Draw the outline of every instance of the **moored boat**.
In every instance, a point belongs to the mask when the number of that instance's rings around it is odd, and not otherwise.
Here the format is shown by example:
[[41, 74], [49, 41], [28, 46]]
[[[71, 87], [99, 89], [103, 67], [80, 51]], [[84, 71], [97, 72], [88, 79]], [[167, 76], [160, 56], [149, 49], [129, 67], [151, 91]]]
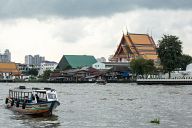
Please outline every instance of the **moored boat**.
[[58, 106], [60, 105], [59, 101], [58, 100], [56, 90], [49, 88], [40, 89], [38, 88], [27, 88], [24, 86], [20, 86], [18, 87], [13, 89], [9, 89], [9, 93], [8, 97], [6, 97], [5, 101], [6, 107], [12, 110], [23, 114], [36, 115], [52, 115], [52, 111]]
[[105, 85], [107, 83], [106, 80], [102, 79], [97, 79], [96, 82], [96, 84], [103, 85]]

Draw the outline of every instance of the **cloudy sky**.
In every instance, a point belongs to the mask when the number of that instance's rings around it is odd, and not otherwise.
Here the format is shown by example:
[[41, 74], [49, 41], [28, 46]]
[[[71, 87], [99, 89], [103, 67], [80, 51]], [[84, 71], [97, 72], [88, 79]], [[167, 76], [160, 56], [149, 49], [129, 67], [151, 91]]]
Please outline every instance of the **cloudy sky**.
[[30, 55], [40, 54], [41, 56], [45, 56], [46, 60], [59, 61], [63, 54], [79, 54], [94, 55], [96, 58], [103, 57], [107, 58], [114, 53], [119, 43], [122, 36], [122, 31], [126, 32], [126, 26], [128, 31], [134, 33], [147, 33], [153, 36], [153, 37], [156, 42], [161, 38], [163, 34], [169, 34], [178, 36], [183, 43], [183, 52], [192, 56], [192, 41], [191, 43], [192, 35], [192, 0], [133, 0], [75, 0], [0, 0], [0, 51], [4, 52], [5, 49], [9, 49], [12, 54], [12, 61], [24, 63], [24, 55]]

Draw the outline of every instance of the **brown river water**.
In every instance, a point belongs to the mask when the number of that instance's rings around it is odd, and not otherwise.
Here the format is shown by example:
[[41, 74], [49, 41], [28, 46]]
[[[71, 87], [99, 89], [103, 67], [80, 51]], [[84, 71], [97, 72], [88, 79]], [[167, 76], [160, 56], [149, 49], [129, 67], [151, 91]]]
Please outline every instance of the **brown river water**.
[[[114, 83], [116, 84], [109, 83], [105, 85], [87, 84], [70, 84], [32, 83], [0, 83], [1, 92], [0, 99], [0, 127], [5, 128], [74, 128], [192, 128], [192, 85], [177, 86], [155, 85], [137, 85], [133, 83], [120, 84]], [[49, 117], [38, 117], [23, 115], [15, 113], [4, 107], [5, 98], [8, 94], [8, 89], [23, 85], [30, 87], [38, 87], [40, 88], [49, 87], [53, 88], [57, 90], [58, 97], [61, 104], [54, 112], [53, 110], [53, 115]], [[150, 121], [156, 119], [156, 118], [160, 120], [160, 124], [156, 124], [150, 123]]]

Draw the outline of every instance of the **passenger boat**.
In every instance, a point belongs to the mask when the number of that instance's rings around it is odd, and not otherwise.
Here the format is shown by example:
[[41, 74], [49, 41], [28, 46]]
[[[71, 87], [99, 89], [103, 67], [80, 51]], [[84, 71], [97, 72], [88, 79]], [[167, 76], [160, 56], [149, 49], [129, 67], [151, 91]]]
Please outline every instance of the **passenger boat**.
[[9, 93], [8, 97], [6, 97], [5, 101], [6, 107], [12, 110], [23, 114], [34, 115], [52, 115], [52, 111], [58, 106], [60, 105], [60, 104], [57, 98], [56, 90], [49, 88], [40, 89], [38, 88], [27, 88], [24, 86], [20, 86], [18, 87], [13, 89], [9, 89]]
[[96, 84], [103, 85], [105, 85], [107, 83], [106, 80], [102, 79], [97, 79], [96, 82]]

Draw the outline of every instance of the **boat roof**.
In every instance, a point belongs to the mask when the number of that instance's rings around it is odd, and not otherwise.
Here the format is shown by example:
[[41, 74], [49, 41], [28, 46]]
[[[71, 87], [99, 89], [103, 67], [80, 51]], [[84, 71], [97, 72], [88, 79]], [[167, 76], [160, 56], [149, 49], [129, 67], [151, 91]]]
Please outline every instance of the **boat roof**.
[[47, 88], [42, 89], [38, 88], [25, 88], [25, 86], [21, 86], [11, 89], [8, 90], [12, 91], [19, 92], [29, 93], [36, 92], [40, 92], [45, 93], [49, 90], [53, 91], [55, 89]]

